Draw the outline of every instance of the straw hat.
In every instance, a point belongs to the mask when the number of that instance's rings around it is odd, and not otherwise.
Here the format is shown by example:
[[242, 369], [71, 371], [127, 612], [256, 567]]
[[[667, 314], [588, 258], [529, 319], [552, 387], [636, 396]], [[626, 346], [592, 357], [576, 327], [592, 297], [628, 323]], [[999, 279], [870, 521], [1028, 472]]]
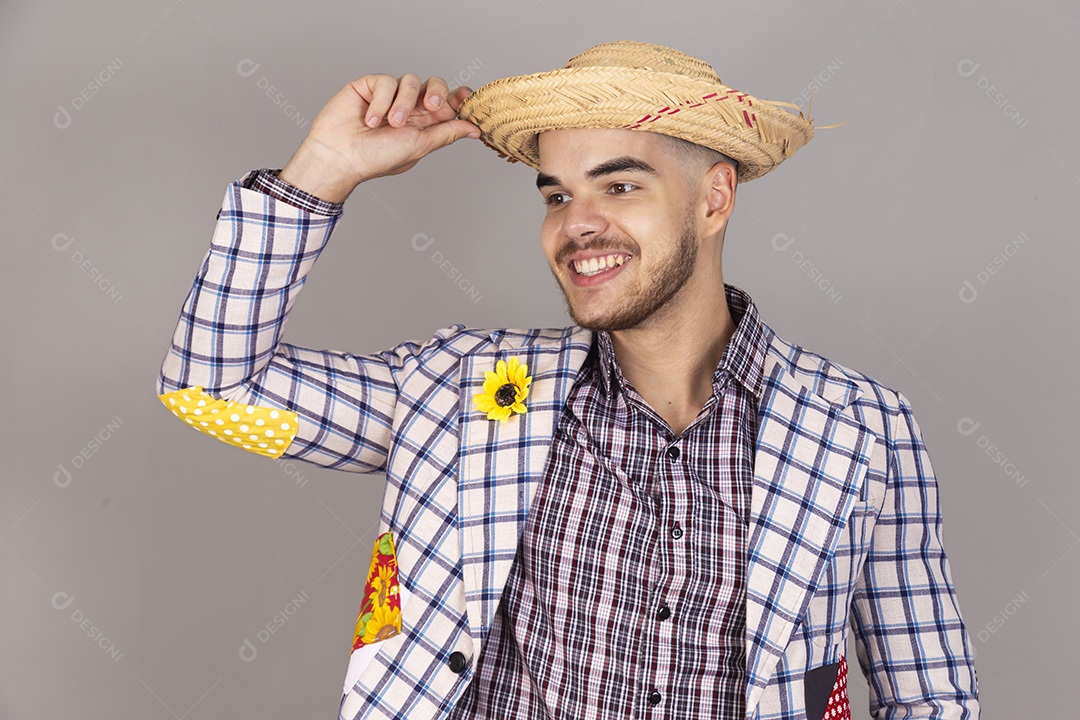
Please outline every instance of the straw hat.
[[621, 128], [658, 132], [712, 148], [737, 160], [739, 183], [763, 176], [803, 146], [815, 135], [812, 120], [780, 108], [800, 108], [790, 103], [761, 100], [722, 84], [715, 70], [705, 62], [677, 50], [653, 44], [634, 41], [615, 41], [595, 46], [573, 57], [562, 69], [495, 80], [480, 87], [464, 100], [457, 115], [481, 128], [481, 140], [507, 160], [539, 168], [538, 133], [566, 127]]

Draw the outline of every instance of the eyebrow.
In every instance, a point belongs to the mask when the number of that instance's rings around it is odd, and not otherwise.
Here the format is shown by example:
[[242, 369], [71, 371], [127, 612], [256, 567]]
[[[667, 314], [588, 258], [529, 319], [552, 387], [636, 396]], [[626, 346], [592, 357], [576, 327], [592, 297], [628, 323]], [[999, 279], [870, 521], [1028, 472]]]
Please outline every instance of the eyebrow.
[[[654, 167], [642, 160], [631, 156], [621, 156], [604, 162], [587, 171], [585, 176], [590, 181], [606, 175], [629, 171], [636, 171], [656, 176], [660, 176]], [[537, 189], [549, 186], [563, 184], [555, 177], [539, 171], [536, 180]]]

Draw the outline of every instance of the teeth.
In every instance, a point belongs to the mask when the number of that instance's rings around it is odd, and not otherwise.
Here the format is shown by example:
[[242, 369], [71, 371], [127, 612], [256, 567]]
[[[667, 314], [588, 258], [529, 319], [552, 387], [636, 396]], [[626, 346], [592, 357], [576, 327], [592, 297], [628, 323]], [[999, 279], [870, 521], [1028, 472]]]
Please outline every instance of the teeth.
[[622, 266], [631, 256], [619, 254], [611, 254], [611, 255], [574, 262], [574, 268], [580, 274], [584, 276], [590, 276], [612, 267]]

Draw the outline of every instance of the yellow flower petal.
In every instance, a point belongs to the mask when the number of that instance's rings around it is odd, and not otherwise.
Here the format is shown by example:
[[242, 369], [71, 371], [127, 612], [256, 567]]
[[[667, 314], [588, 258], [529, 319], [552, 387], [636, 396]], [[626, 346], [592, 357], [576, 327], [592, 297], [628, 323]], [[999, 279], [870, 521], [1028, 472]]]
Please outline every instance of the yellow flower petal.
[[374, 609], [364, 629], [363, 643], [369, 645], [401, 633], [401, 614], [399, 609], [379, 606]]
[[527, 368], [521, 364], [519, 358], [515, 356], [510, 362], [508, 369], [508, 377], [515, 385], [522, 386], [525, 384], [527, 373]]

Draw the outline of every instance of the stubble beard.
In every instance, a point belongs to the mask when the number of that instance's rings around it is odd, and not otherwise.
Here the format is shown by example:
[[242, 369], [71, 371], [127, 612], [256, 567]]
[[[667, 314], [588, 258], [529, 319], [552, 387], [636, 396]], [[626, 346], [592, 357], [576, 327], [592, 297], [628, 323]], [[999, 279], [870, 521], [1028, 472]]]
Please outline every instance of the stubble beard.
[[[559, 282], [568, 314], [576, 325], [592, 331], [615, 331], [631, 329], [640, 326], [665, 306], [684, 286], [693, 273], [697, 262], [697, 242], [692, 210], [689, 206], [684, 217], [679, 239], [673, 254], [654, 273], [651, 279], [643, 286], [628, 290], [626, 295], [619, 299], [619, 306], [611, 308], [604, 314], [593, 317], [582, 316], [575, 312], [566, 288]], [[596, 247], [607, 247], [602, 238]]]

